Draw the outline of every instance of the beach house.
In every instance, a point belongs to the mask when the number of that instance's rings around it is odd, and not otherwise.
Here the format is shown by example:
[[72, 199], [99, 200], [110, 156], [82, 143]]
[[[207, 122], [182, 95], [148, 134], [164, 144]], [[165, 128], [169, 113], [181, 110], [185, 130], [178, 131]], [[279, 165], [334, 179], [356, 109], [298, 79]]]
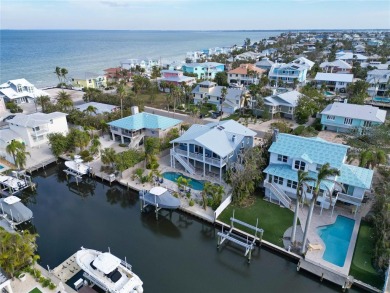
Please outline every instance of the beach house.
[[298, 64], [299, 65], [304, 66], [309, 70], [311, 70], [315, 63], [315, 62], [312, 61], [302, 56], [297, 58], [291, 62], [290, 63]]
[[182, 71], [172, 70], [161, 70], [161, 75], [162, 75], [157, 81], [160, 89], [165, 91], [169, 91], [169, 88], [164, 88], [164, 90], [161, 86], [161, 82], [166, 82], [167, 84], [171, 84], [177, 86], [179, 86], [183, 84], [183, 83], [189, 86], [191, 86], [196, 83], [196, 79], [193, 77], [184, 76], [183, 72]]
[[7, 102], [13, 102], [17, 104], [26, 103], [34, 103], [36, 98], [47, 95], [47, 93], [37, 88], [32, 84], [22, 77], [21, 79], [10, 80], [7, 82], [0, 85], [0, 98]]
[[353, 74], [331, 73], [324, 73], [318, 72], [316, 75], [314, 80], [317, 85], [317, 88], [321, 88], [323, 84], [324, 85], [326, 86], [327, 90], [333, 91], [337, 91], [341, 93], [345, 93], [346, 91], [347, 86], [353, 82]]
[[142, 144], [145, 137], [156, 137], [163, 138], [171, 129], [180, 127], [182, 120], [175, 119], [158, 115], [142, 112], [107, 123], [110, 127], [111, 134], [114, 141], [119, 141], [123, 144], [127, 144], [131, 147], [136, 147]]
[[223, 100], [222, 93], [223, 86], [218, 86], [215, 82], [207, 81], [203, 81], [196, 86], [192, 91], [194, 98], [194, 104], [209, 103], [216, 105], [218, 110], [222, 110], [222, 112], [231, 114], [232, 113], [244, 106], [245, 98], [245, 90], [238, 88], [226, 88], [226, 95]]
[[247, 85], [254, 84], [258, 84], [260, 78], [262, 74], [266, 72], [264, 69], [261, 69], [252, 64], [241, 64], [240, 66], [236, 68], [229, 71], [228, 72], [228, 83], [231, 84]]
[[84, 72], [86, 73], [76, 73], [72, 74], [70, 79], [71, 81], [73, 86], [77, 88], [87, 88], [102, 89], [106, 87], [107, 85], [107, 79], [105, 75], [103, 73], [102, 75], [94, 73], [88, 72]]
[[[119, 106], [101, 103], [95, 102], [90, 102], [75, 106], [75, 108], [82, 112], [89, 112], [89, 114], [93, 116], [106, 113], [110, 113], [115, 112], [120, 110]], [[90, 109], [95, 111], [89, 111]]]
[[[368, 71], [367, 74], [366, 82], [370, 84], [370, 85], [367, 91], [370, 96], [373, 97], [377, 96], [382, 97], [388, 97], [390, 96], [389, 92], [390, 88], [390, 70], [384, 70], [376, 69], [374, 70]], [[390, 98], [389, 101], [390, 103]]]
[[289, 92], [281, 93], [276, 93], [270, 96], [264, 98], [264, 109], [261, 110], [257, 109], [254, 110], [255, 115], [259, 115], [263, 117], [265, 112], [269, 114], [270, 119], [273, 119], [275, 115], [279, 115], [281, 117], [290, 119], [294, 119], [294, 112], [298, 102], [298, 99], [303, 95], [299, 92], [294, 90]]
[[323, 72], [328, 73], [340, 73], [338, 74], [345, 73], [351, 73], [352, 67], [351, 65], [346, 62], [342, 60], [336, 60], [334, 61], [327, 61], [320, 64], [320, 68], [321, 68]]
[[226, 169], [229, 163], [235, 162], [239, 156], [245, 149], [253, 147], [256, 133], [248, 128], [233, 120], [228, 120], [217, 123], [211, 123], [204, 125], [194, 124], [184, 133], [178, 138], [171, 141], [173, 147], [170, 151], [171, 167], [176, 168], [180, 166], [186, 170], [189, 174], [200, 174], [204, 177], [214, 176], [222, 180], [222, 174]]
[[269, 59], [270, 58], [265, 57], [260, 60], [261, 61], [256, 62], [255, 66], [259, 68], [263, 69], [267, 71], [269, 71], [274, 63], [274, 62]]
[[269, 79], [272, 81], [277, 81], [289, 84], [293, 84], [295, 80], [300, 83], [305, 83], [307, 74], [308, 68], [307, 66], [298, 64], [290, 63], [287, 64], [283, 63], [277, 63], [273, 64], [268, 74]]
[[336, 59], [345, 61], [346, 62], [351, 65], [353, 65], [354, 62], [360, 62], [358, 63], [365, 62], [366, 62], [368, 58], [367, 57], [363, 55], [358, 53], [346, 52], [341, 51], [336, 53]]
[[329, 105], [320, 113], [321, 117], [322, 130], [327, 130], [339, 132], [346, 132], [357, 131], [360, 133], [370, 127], [379, 125], [384, 123], [386, 119], [386, 111], [370, 105], [362, 105], [342, 103], [335, 102], [335, 103]]
[[[340, 176], [328, 178], [339, 183], [343, 188], [330, 181], [323, 181], [320, 186], [320, 193], [316, 203], [322, 208], [333, 208], [338, 201], [359, 207], [361, 204], [365, 194], [370, 189], [373, 175], [373, 170], [368, 169], [346, 164], [347, 153], [349, 146], [345, 145], [328, 142], [320, 138], [314, 137], [310, 138], [281, 133], [276, 130], [274, 133], [273, 142], [269, 149], [270, 157], [270, 163], [264, 171], [266, 175], [264, 182], [265, 194], [266, 197], [288, 207], [290, 206], [291, 198], [296, 198], [296, 193], [299, 170], [308, 172], [310, 177], [316, 179], [319, 171], [324, 164], [329, 163], [331, 168], [334, 168], [340, 171]], [[309, 182], [304, 188], [304, 196], [306, 200], [312, 199], [315, 182]]]
[[189, 63], [182, 65], [182, 71], [186, 73], [188, 73], [197, 74], [197, 78], [200, 79], [207, 79], [207, 80], [216, 78], [215, 77], [216, 73], [221, 72], [223, 72], [225, 68], [225, 65], [220, 63], [214, 62], [206, 62], [202, 63]]
[[133, 58], [129, 59], [123, 60], [119, 63], [121, 63], [121, 68], [128, 70], [130, 70], [136, 68], [137, 66], [143, 69], [147, 72], [149, 72], [152, 70], [153, 66], [161, 67], [161, 63], [159, 59], [143, 58]]

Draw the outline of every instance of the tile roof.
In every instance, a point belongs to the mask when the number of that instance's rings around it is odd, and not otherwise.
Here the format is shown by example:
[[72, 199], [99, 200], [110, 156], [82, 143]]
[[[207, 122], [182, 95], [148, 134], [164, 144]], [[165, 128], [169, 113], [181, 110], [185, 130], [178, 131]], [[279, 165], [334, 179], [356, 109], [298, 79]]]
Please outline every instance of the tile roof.
[[332, 168], [340, 169], [346, 155], [349, 147], [341, 144], [332, 143], [322, 140], [322, 139], [302, 137], [288, 134], [280, 133], [278, 136], [277, 141], [272, 143], [269, 152], [284, 155], [293, 158], [301, 158], [305, 160], [309, 159], [314, 163], [323, 165], [324, 164], [329, 163]]
[[255, 132], [233, 120], [228, 120], [219, 122], [211, 123], [204, 125], [193, 124], [182, 136], [170, 142], [173, 143], [192, 143], [200, 145], [210, 150], [219, 156], [224, 157], [233, 152], [245, 136], [255, 137], [256, 133]]
[[370, 189], [373, 176], [373, 170], [368, 169], [355, 166], [351, 165], [343, 164], [340, 171], [340, 175], [337, 180], [339, 182], [353, 186], [365, 189]]
[[119, 119], [108, 123], [108, 125], [125, 129], [131, 130], [150, 129], [159, 129], [164, 130], [179, 124], [182, 120], [175, 119], [158, 115], [143, 112], [137, 114]]
[[384, 123], [386, 119], [386, 111], [370, 105], [362, 105], [342, 103], [335, 102], [335, 103], [329, 105], [320, 113], [323, 115], [330, 115], [350, 118], [363, 120], [377, 122]]

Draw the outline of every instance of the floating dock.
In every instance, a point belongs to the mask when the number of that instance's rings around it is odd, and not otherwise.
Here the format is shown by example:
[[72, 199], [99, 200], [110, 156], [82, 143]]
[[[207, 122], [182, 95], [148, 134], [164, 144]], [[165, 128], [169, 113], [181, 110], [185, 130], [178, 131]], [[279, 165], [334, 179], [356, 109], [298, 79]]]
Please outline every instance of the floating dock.
[[52, 270], [51, 269], [51, 273], [61, 280], [61, 281], [65, 283], [66, 282], [80, 271], [81, 271], [81, 269], [77, 263], [76, 260], [76, 253], [75, 253], [58, 266]]

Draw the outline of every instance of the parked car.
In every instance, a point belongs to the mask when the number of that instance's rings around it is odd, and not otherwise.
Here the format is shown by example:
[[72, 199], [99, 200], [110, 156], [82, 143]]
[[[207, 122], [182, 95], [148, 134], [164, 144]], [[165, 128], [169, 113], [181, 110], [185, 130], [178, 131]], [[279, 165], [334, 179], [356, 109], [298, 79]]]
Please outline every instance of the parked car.
[[212, 112], [212, 118], [215, 119], [221, 116], [222, 114], [222, 112], [220, 111], [216, 112]]

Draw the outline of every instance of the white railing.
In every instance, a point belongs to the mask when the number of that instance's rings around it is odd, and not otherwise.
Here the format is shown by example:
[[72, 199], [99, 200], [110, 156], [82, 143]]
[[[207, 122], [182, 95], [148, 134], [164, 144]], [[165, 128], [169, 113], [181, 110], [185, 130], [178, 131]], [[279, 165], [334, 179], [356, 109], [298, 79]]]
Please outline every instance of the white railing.
[[[198, 161], [203, 162], [203, 154], [195, 153], [191, 152], [187, 153], [187, 151], [179, 148], [174, 148], [174, 152], [175, 152], [182, 155], [186, 157], [188, 156], [189, 158], [194, 159]], [[220, 167], [221, 165], [221, 163], [226, 163], [226, 159], [224, 160], [217, 159], [215, 158], [211, 158], [206, 156], [204, 161], [213, 165]]]
[[228, 205], [232, 202], [232, 195], [229, 195], [220, 205], [214, 212], [214, 221], [217, 220], [218, 217]]
[[195, 174], [195, 169], [188, 163], [177, 153], [171, 149], [171, 150], [170, 154], [174, 156], [174, 158], [178, 160], [178, 161], [187, 171], [189, 173], [192, 175]]
[[140, 136], [133, 137], [129, 145], [129, 148], [134, 148], [139, 145], [139, 143], [142, 139], [145, 136], [143, 135], [138, 135]]
[[34, 137], [36, 137], [49, 133], [49, 130], [47, 129], [41, 129], [43, 130], [33, 131], [32, 130], [31, 135]]
[[291, 200], [282, 190], [271, 183], [267, 182], [265, 182], [264, 187], [269, 188], [273, 195], [277, 197], [280, 202], [287, 208], [290, 208], [291, 206]]
[[340, 201], [360, 206], [362, 202], [362, 199], [346, 194], [338, 192], [338, 200], [340, 200]]

